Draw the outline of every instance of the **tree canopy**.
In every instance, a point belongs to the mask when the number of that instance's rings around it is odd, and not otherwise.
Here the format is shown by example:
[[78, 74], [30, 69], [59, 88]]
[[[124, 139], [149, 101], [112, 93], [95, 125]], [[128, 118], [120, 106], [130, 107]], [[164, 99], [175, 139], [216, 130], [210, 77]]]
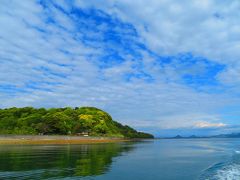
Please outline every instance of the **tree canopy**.
[[30, 134], [35, 135], [39, 134], [66, 135], [74, 135], [85, 132], [89, 133], [89, 135], [94, 136], [118, 137], [137, 138], [154, 138], [151, 134], [139, 132], [130, 127], [125, 125], [125, 126], [113, 120], [111, 116], [107, 113], [101, 110], [94, 107], [80, 107], [73, 108], [69, 107], [63, 108], [52, 108], [48, 109], [42, 108], [37, 109], [32, 107], [28, 107], [20, 108], [12, 107], [14, 108], [0, 109], [0, 134]]

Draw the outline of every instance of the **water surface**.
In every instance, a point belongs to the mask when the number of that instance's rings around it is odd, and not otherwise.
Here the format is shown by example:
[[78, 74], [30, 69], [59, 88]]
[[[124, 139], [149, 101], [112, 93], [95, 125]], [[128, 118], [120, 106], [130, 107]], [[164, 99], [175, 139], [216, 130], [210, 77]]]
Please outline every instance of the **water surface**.
[[151, 140], [140, 142], [127, 142], [103, 144], [75, 145], [0, 145], [0, 179], [68, 179], [84, 179], [115, 180], [122, 179], [126, 180], [139, 179], [151, 179], [178, 180], [178, 179], [191, 180], [197, 179], [201, 180], [205, 179], [213, 180], [222, 179], [227, 180], [240, 179], [240, 139], [177, 139]]

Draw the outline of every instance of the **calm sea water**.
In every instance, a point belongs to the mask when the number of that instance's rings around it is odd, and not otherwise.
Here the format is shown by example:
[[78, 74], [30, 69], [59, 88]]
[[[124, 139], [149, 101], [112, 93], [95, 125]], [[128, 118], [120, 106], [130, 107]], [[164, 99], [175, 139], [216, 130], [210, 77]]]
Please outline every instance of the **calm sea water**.
[[203, 180], [234, 180], [240, 179], [240, 139], [176, 139], [166, 140], [154, 140], [139, 142], [133, 142], [87, 145], [0, 145], [0, 179], [6, 180], [9, 179], [64, 179], [68, 180], [77, 179], [84, 179], [115, 180], [121, 179], [124, 180], [152, 180], [150, 179], [159, 180], [192, 180], [196, 179]]

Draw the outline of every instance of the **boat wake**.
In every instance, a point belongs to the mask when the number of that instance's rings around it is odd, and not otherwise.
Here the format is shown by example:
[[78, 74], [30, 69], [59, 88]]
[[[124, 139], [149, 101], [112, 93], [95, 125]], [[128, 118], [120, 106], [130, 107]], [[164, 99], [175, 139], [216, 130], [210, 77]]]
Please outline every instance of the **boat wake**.
[[240, 178], [240, 151], [235, 151], [233, 156], [231, 160], [227, 162], [221, 163], [216, 164], [205, 171], [204, 172], [199, 179], [202, 180], [239, 180]]

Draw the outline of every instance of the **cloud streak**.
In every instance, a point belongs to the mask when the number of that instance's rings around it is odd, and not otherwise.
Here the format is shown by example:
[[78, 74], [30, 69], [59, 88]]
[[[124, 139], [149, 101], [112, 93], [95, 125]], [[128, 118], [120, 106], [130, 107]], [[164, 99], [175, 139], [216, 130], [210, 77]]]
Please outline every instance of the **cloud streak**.
[[233, 0], [226, 10], [225, 3], [216, 4], [216, 1], [193, 1], [189, 4], [186, 0], [180, 4], [176, 1], [149, 1], [147, 8], [144, 0], [137, 2], [121, 1], [96, 1], [34, 1], [23, 3], [15, 0], [10, 1], [3, 1], [0, 12], [0, 72], [0, 92], [1, 108], [16, 106], [54, 107], [73, 106], [96, 106], [110, 112], [117, 121], [134, 126], [140, 130], [155, 127], [154, 133], [166, 129], [200, 127], [222, 127], [226, 124], [235, 124], [231, 120], [225, 118], [222, 109], [226, 110], [231, 106], [239, 106], [239, 93], [238, 73], [240, 55], [237, 50], [239, 42], [238, 35], [239, 26], [234, 14], [240, 4]]
[[220, 123], [216, 123], [202, 122], [197, 122], [195, 125], [196, 128], [212, 128], [216, 127], [214, 128], [225, 127], [226, 125], [227, 124]]

